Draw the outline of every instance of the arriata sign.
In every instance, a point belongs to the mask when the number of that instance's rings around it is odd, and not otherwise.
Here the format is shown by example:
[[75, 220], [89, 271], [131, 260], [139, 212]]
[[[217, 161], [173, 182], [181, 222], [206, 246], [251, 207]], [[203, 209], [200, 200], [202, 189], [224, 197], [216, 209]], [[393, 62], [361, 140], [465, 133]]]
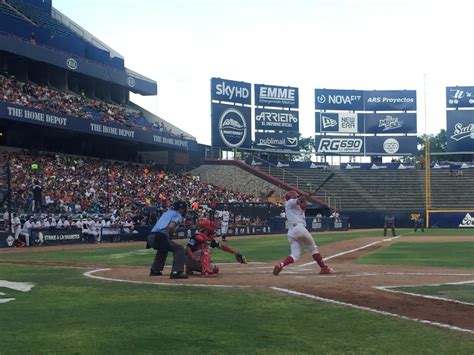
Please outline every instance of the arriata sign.
[[236, 81], [217, 78], [211, 78], [211, 100], [222, 101], [251, 105], [251, 84], [249, 83]]
[[256, 84], [255, 87], [255, 106], [271, 106], [276, 107], [297, 108], [299, 107], [298, 88], [294, 87], [275, 86]]
[[298, 111], [276, 110], [255, 108], [255, 129], [260, 130], [294, 131], [297, 132], [299, 131], [299, 116]]

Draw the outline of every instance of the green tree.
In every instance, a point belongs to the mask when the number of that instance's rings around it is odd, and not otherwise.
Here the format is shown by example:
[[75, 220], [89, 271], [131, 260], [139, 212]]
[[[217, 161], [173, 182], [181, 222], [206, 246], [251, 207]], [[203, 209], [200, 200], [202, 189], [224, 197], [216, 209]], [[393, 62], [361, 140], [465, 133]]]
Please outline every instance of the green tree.
[[447, 134], [445, 129], [441, 129], [439, 133], [435, 135], [432, 134], [428, 135], [424, 134], [417, 137], [419, 146], [418, 153], [418, 157], [424, 156], [425, 152], [425, 139], [428, 137], [430, 144], [430, 153], [436, 153], [447, 152]]

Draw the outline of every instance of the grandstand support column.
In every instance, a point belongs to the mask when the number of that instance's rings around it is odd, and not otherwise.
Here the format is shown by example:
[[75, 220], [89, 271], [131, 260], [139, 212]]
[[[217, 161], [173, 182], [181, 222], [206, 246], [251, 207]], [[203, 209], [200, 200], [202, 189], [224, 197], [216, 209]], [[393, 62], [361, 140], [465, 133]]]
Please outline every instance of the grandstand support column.
[[430, 181], [431, 183], [430, 174], [430, 144], [428, 135], [425, 135], [425, 196], [426, 218], [426, 226], [428, 229], [429, 223], [429, 212], [431, 208], [431, 196], [430, 194], [431, 190]]
[[7, 160], [6, 164], [6, 168], [7, 188], [7, 201], [8, 221], [8, 229], [10, 233], [13, 233], [12, 222], [12, 213], [11, 194], [12, 196], [11, 189], [11, 177], [10, 162], [11, 161]]

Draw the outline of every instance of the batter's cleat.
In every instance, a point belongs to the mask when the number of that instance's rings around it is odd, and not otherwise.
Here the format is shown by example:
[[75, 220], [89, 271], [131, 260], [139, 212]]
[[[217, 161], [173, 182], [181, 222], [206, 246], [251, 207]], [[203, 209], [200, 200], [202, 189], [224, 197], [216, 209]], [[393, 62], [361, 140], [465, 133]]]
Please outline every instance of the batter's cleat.
[[170, 274], [170, 279], [188, 279], [189, 276], [184, 273], [185, 272], [174, 272]]
[[149, 274], [149, 276], [162, 276], [162, 272], [160, 271], [153, 271], [151, 270]]
[[326, 266], [322, 268], [319, 273], [321, 275], [333, 274], [336, 272], [333, 269], [328, 266]]
[[283, 268], [283, 264], [281, 263], [279, 263], [275, 265], [273, 271], [273, 275], [277, 276], [281, 272]]

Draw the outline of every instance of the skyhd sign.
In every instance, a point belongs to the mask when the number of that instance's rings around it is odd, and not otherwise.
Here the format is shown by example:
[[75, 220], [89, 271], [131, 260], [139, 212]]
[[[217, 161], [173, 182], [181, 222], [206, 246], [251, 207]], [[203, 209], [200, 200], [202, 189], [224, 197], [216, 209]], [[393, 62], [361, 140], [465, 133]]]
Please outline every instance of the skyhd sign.
[[211, 108], [212, 110], [212, 146], [218, 147], [239, 148], [250, 148], [251, 144], [250, 129], [251, 131], [251, 109], [248, 107], [232, 106], [221, 104], [213, 103]]
[[315, 89], [315, 106], [316, 110], [338, 110], [361, 111], [416, 111], [416, 90], [394, 90], [372, 91], [350, 90]]
[[255, 96], [256, 94], [255, 102], [256, 106], [270, 106], [275, 107], [298, 108], [299, 104], [298, 88], [292, 87], [275, 86], [256, 84], [255, 87]]
[[298, 111], [287, 111], [279, 110], [263, 109], [255, 108], [255, 129], [260, 130], [294, 131], [297, 132], [299, 131], [299, 118]]
[[211, 78], [211, 99], [217, 101], [221, 101], [251, 105], [251, 84], [249, 83], [223, 79], [217, 78]]
[[447, 111], [447, 127], [448, 151], [453, 152], [474, 152], [474, 111], [470, 110], [458, 110], [454, 111]]
[[255, 139], [256, 147], [260, 149], [286, 150], [299, 150], [299, 139], [298, 134], [293, 133], [267, 133], [255, 132]]

